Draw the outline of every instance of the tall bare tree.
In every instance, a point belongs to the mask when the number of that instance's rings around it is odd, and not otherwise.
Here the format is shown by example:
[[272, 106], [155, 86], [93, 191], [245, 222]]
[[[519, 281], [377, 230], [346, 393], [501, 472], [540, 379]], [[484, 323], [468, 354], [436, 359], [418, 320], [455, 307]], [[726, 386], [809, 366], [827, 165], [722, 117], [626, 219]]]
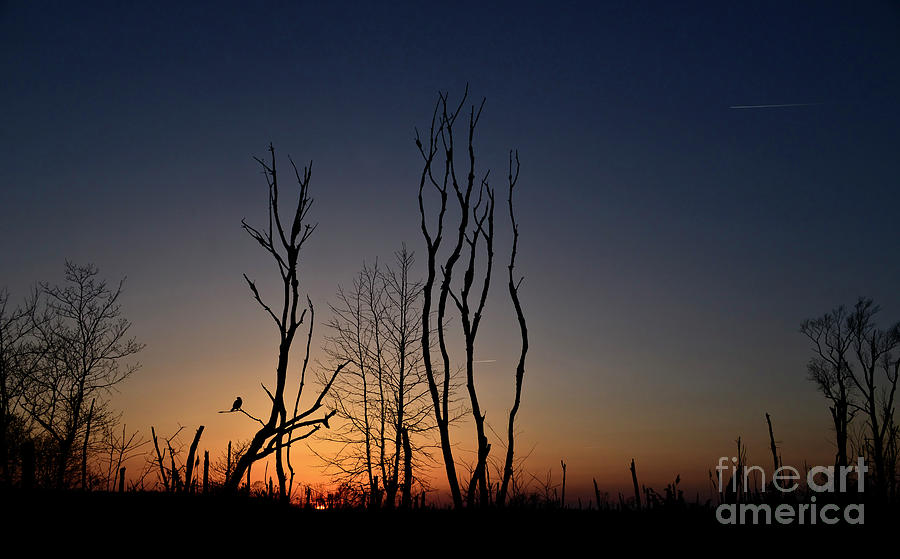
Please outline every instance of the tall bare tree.
[[241, 456], [226, 482], [226, 490], [233, 491], [237, 489], [249, 467], [255, 462], [274, 454], [280, 500], [288, 500], [285, 464], [287, 451], [293, 443], [309, 437], [322, 426], [329, 427], [329, 419], [337, 412], [333, 410], [321, 416], [315, 417], [335, 379], [345, 364], [338, 365], [324, 385], [313, 403], [301, 412], [299, 405], [305, 383], [306, 359], [301, 372], [294, 413], [288, 417], [285, 401], [286, 382], [292, 346], [298, 331], [312, 305], [307, 297], [305, 309], [299, 291], [299, 260], [301, 249], [317, 227], [307, 221], [307, 215], [312, 203], [309, 193], [311, 163], [300, 172], [293, 161], [289, 159], [299, 190], [297, 205], [289, 221], [283, 221], [279, 206], [279, 186], [274, 146], [269, 145], [270, 160], [255, 159], [262, 167], [268, 188], [268, 226], [261, 231], [242, 221], [243, 228], [274, 259], [282, 283], [281, 304], [277, 313], [263, 300], [254, 282], [245, 275], [245, 279], [255, 299], [275, 323], [279, 338], [279, 348], [275, 371], [275, 382], [273, 391], [262, 385], [272, 404], [266, 420], [252, 417], [260, 424], [247, 449]]
[[866, 420], [859, 448], [869, 459], [873, 468], [872, 477], [878, 490], [883, 493], [895, 486], [897, 436], [898, 430], [894, 415], [896, 390], [900, 373], [900, 358], [894, 352], [900, 345], [900, 322], [886, 329], [879, 328], [875, 320], [880, 308], [870, 298], [859, 298], [852, 309], [840, 306], [819, 318], [805, 321], [800, 329], [813, 343], [814, 355], [807, 364], [810, 377], [829, 400], [836, 436], [837, 450], [836, 465], [848, 464], [848, 447], [851, 423], [857, 414], [861, 414]]
[[40, 354], [40, 349], [33, 344], [31, 335], [37, 322], [38, 293], [34, 292], [23, 304], [14, 308], [9, 305], [9, 296], [7, 290], [0, 290], [0, 469], [0, 482], [7, 486], [12, 485], [17, 461], [18, 450], [29, 430], [27, 417], [22, 413], [21, 404], [27, 392], [27, 387]]
[[124, 280], [114, 289], [98, 278], [98, 269], [92, 265], [79, 266], [66, 261], [64, 287], [40, 284], [47, 306], [45, 316], [34, 323], [36, 342], [40, 347], [40, 359], [29, 387], [29, 392], [22, 406], [55, 444], [56, 462], [54, 469], [54, 484], [60, 488], [69, 486], [73, 467], [86, 457], [86, 449], [79, 458], [76, 444], [79, 440], [85, 449], [92, 434], [99, 437], [100, 427], [116, 420], [109, 411], [107, 397], [112, 389], [138, 369], [139, 364], [125, 362], [145, 347], [129, 335], [131, 323], [121, 315], [120, 297]]
[[847, 323], [848, 316], [845, 306], [839, 306], [818, 318], [803, 321], [800, 331], [812, 341], [814, 354], [807, 364], [808, 375], [830, 403], [829, 407], [835, 432], [836, 452], [835, 463], [837, 467], [848, 465], [848, 440], [850, 424], [857, 411], [853, 403], [854, 385], [849, 361], [852, 349], [852, 333]]
[[888, 468], [887, 451], [891, 444], [887, 438], [895, 433], [894, 402], [900, 371], [900, 357], [893, 353], [900, 345], [900, 322], [885, 330], [878, 327], [874, 319], [881, 308], [870, 298], [860, 298], [847, 318], [847, 327], [851, 334], [853, 352], [856, 358], [855, 366], [851, 370], [851, 378], [860, 395], [861, 405], [855, 405], [866, 417], [868, 432], [868, 450], [874, 466], [874, 480], [879, 491], [886, 492], [893, 483], [895, 472]]
[[515, 419], [520, 405], [525, 366], [525, 362], [528, 349], [528, 335], [527, 326], [518, 294], [519, 288], [524, 278], [520, 277], [516, 279], [514, 275], [515, 262], [518, 248], [518, 225], [516, 221], [513, 205], [513, 191], [518, 179], [519, 171], [518, 153], [516, 152], [513, 167], [513, 155], [510, 153], [510, 171], [508, 175], [509, 194], [508, 199], [508, 207], [513, 235], [513, 241], [508, 268], [508, 290], [515, 309], [521, 337], [521, 349], [515, 375], [515, 390], [514, 403], [509, 413], [507, 429], [507, 450], [504, 463], [503, 474], [496, 501], [499, 506], [504, 506], [514, 473], [514, 435]]
[[[468, 96], [468, 86], [459, 105], [450, 106], [447, 93], [440, 93], [434, 109], [428, 136], [424, 143], [416, 129], [416, 143], [423, 160], [418, 193], [421, 229], [426, 242], [428, 261], [427, 276], [423, 290], [422, 327], [423, 358], [452, 499], [456, 508], [464, 506], [449, 434], [451, 358], [445, 325], [448, 299], [454, 302], [461, 324], [464, 339], [466, 385], [476, 432], [476, 460], [467, 486], [466, 505], [473, 506], [477, 495], [484, 506], [490, 502], [486, 465], [491, 446], [485, 430], [486, 413], [482, 410], [475, 383], [474, 357], [476, 340], [490, 287], [494, 252], [494, 192], [488, 181], [489, 172], [485, 173], [476, 186], [476, 160], [474, 136], [484, 105], [470, 106], [462, 156], [457, 152], [455, 128]], [[514, 423], [520, 397], [527, 338], [524, 319], [518, 299], [518, 282], [511, 284], [510, 294], [516, 308], [523, 338], [523, 348], [516, 376], [516, 400], [508, 421]], [[450, 194], [457, 201], [459, 222], [447, 256], [439, 263]], [[431, 352], [431, 322], [435, 282], [439, 271], [441, 275], [437, 296], [436, 332], [440, 351], [440, 365], [436, 367]], [[518, 232], [512, 210], [512, 189], [518, 176], [518, 159], [511, 156], [509, 169], [510, 207], [515, 239], [509, 269], [512, 275], [517, 247]], [[429, 226], [425, 198], [426, 186], [435, 192], [439, 200], [437, 217]], [[453, 283], [453, 272], [462, 258], [464, 267], [461, 287]], [[507, 444], [508, 462], [512, 462], [513, 430], [510, 426]], [[513, 467], [504, 467], [504, 496]], [[476, 286], [476, 276], [481, 278]]]
[[408, 431], [412, 437], [410, 469], [420, 467], [434, 422], [430, 412], [421, 354], [419, 316], [422, 283], [411, 279], [414, 256], [404, 246], [395, 256], [395, 266], [364, 265], [350, 289], [339, 288], [329, 324], [326, 352], [333, 363], [349, 363], [331, 391], [329, 401], [338, 414], [339, 425], [321, 437], [340, 446], [334, 454], [319, 456], [337, 481], [357, 484], [363, 479], [373, 506], [394, 507], [400, 484], [410, 484], [412, 475], [401, 477], [401, 459], [404, 453], [403, 432]]

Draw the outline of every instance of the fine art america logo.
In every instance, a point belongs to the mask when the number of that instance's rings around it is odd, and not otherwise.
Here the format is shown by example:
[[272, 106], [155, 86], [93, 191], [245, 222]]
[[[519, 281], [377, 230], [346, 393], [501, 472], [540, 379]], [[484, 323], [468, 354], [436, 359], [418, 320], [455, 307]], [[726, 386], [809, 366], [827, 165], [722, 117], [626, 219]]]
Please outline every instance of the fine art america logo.
[[[831, 502], [825, 504], [817, 503], [817, 494], [826, 497], [853, 492], [861, 498], [864, 490], [864, 474], [868, 472], [864, 459], [859, 457], [855, 466], [816, 466], [808, 470], [806, 477], [806, 485], [811, 494], [807, 502], [782, 502], [777, 504], [745, 502], [721, 503], [716, 510], [716, 519], [723, 524], [791, 524], [836, 524], [842, 520], [848, 524], [864, 524], [864, 504], [859, 503], [839, 505]], [[800, 487], [801, 475], [796, 468], [789, 466], [780, 466], [769, 479], [761, 466], [744, 466], [738, 474], [737, 458], [720, 457], [716, 469], [719, 494], [739, 495], [738, 482], [742, 483], [741, 487], [748, 488], [751, 472], [760, 472], [763, 491], [769, 488], [784, 497], [791, 495]], [[730, 482], [723, 482], [723, 472], [730, 473]]]

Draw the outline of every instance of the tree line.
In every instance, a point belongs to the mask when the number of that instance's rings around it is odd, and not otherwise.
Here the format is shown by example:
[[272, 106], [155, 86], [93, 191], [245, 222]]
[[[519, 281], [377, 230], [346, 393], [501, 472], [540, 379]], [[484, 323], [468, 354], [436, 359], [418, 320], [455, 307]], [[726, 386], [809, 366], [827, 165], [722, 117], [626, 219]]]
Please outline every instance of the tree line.
[[813, 353], [807, 364], [808, 375], [828, 401], [835, 441], [835, 468], [845, 467], [852, 464], [857, 456], [864, 457], [871, 470], [869, 474], [876, 496], [896, 498], [898, 489], [898, 451], [900, 447], [900, 429], [895, 416], [895, 399], [900, 371], [900, 357], [894, 353], [900, 348], [900, 321], [883, 329], [878, 323], [880, 308], [871, 298], [860, 297], [852, 307], [841, 305], [818, 317], [802, 322], [800, 330], [810, 341]]
[[[423, 163], [418, 189], [421, 229], [426, 248], [426, 279], [416, 279], [414, 252], [401, 247], [391, 265], [364, 266], [350, 290], [339, 290], [328, 321], [324, 347], [329, 362], [310, 365], [315, 313], [313, 302], [300, 291], [301, 251], [317, 229], [310, 217], [312, 163], [300, 169], [289, 156], [287, 176], [282, 177], [273, 145], [266, 159], [255, 158], [266, 180], [268, 214], [261, 228], [242, 220], [242, 228], [270, 256], [279, 274], [281, 287], [275, 295], [262, 294], [251, 276], [244, 276], [251, 295], [272, 322], [278, 343], [273, 379], [260, 385], [272, 405], [262, 412], [244, 409], [239, 397], [230, 412], [242, 414], [258, 426], [249, 440], [240, 442], [212, 467], [227, 492], [248, 486], [254, 462], [274, 463], [274, 490], [282, 500], [290, 500], [295, 478], [290, 449], [314, 435], [341, 446], [335, 454], [319, 454], [338, 482], [362, 487], [368, 506], [408, 506], [413, 496], [430, 488], [423, 471], [437, 463], [437, 450], [443, 459], [455, 506], [481, 504], [506, 501], [514, 471], [514, 424], [521, 397], [528, 332], [518, 294], [522, 279], [514, 277], [519, 234], [512, 203], [519, 170], [518, 153], [510, 152], [506, 205], [513, 238], [508, 261], [508, 291], [522, 335], [521, 354], [513, 371], [504, 455], [494, 462], [496, 483], [491, 481], [486, 417], [476, 387], [475, 345], [494, 271], [495, 193], [487, 171], [476, 167], [475, 132], [485, 103], [468, 107], [468, 125], [461, 122], [469, 89], [453, 107], [444, 92], [437, 97], [426, 139], [416, 131], [415, 143]], [[2, 476], [5, 486], [37, 484], [58, 489], [114, 487], [124, 461], [152, 442], [144, 477], [154, 470], [165, 490], [189, 489], [200, 459], [195, 450], [204, 427], [198, 429], [185, 462], [181, 458], [180, 432], [145, 439], [121, 426], [108, 401], [111, 391], [140, 367], [132, 359], [144, 346], [128, 335], [131, 323], [121, 315], [119, 300], [124, 283], [109, 287], [95, 266], [66, 263], [64, 286], [41, 283], [21, 305], [12, 305], [5, 291], [0, 296], [0, 386], [2, 413]], [[474, 420], [476, 456], [466, 476], [458, 476], [449, 424], [468, 415]], [[459, 364], [449, 341], [453, 328], [464, 335]], [[292, 183], [293, 201], [285, 202], [284, 181]], [[437, 199], [436, 215], [428, 216], [429, 195]], [[289, 370], [299, 364], [299, 377], [289, 382]], [[204, 478], [210, 467], [204, 455]], [[105, 456], [105, 467], [95, 462]]]
[[[120, 463], [133, 445], [135, 435], [126, 433], [108, 399], [113, 388], [134, 373], [140, 366], [131, 359], [145, 347], [129, 334], [131, 323], [122, 316], [119, 300], [125, 280], [112, 287], [101, 279], [95, 266], [65, 262], [65, 281], [61, 286], [41, 282], [21, 304], [13, 305], [7, 291], [0, 292], [0, 428], [0, 475], [5, 486], [38, 484], [56, 489], [102, 487], [108, 488], [114, 480], [114, 464]], [[88, 459], [98, 455], [104, 464], [88, 469]]]
[[[262, 293], [250, 275], [243, 275], [250, 295], [270, 320], [278, 349], [273, 358], [272, 376], [260, 384], [270, 403], [263, 411], [244, 409], [240, 396], [226, 413], [238, 414], [255, 429], [248, 439], [235, 442], [217, 461], [197, 452], [203, 426], [196, 431], [185, 460], [178, 433], [146, 440], [122, 426], [109, 402], [110, 391], [140, 368], [134, 359], [144, 346], [129, 335], [131, 323], [122, 316], [119, 300], [124, 284], [107, 285], [95, 266], [66, 263], [63, 285], [39, 284], [23, 302], [15, 306], [6, 292], [0, 292], [0, 402], [2, 426], [0, 476], [4, 485], [110, 489], [124, 482], [123, 463], [153, 442], [142, 478], [155, 474], [166, 491], [190, 491], [212, 474], [226, 493], [249, 488], [253, 464], [265, 462], [266, 493], [283, 501], [310, 500], [310, 488], [301, 496], [290, 451], [301, 441], [319, 440], [326, 450], [311, 449], [334, 482], [368, 508], [408, 507], [425, 499], [432, 469], [442, 469], [454, 508], [504, 506], [526, 500], [521, 453], [516, 449], [516, 422], [522, 399], [529, 342], [526, 316], [520, 294], [523, 278], [516, 273], [520, 236], [514, 203], [520, 168], [518, 151], [510, 150], [503, 179], [505, 199], [496, 190], [475, 146], [485, 101], [468, 105], [468, 87], [458, 102], [451, 102], [447, 93], [438, 94], [428, 125], [414, 134], [421, 165], [416, 192], [425, 277], [418, 277], [415, 252], [402, 245], [390, 263], [365, 264], [347, 288], [338, 287], [323, 336], [324, 361], [311, 363], [317, 308], [301, 289], [301, 254], [318, 227], [310, 217], [312, 162], [300, 169], [289, 156], [285, 177], [270, 143], [267, 158], [255, 158], [264, 175], [268, 213], [261, 227], [242, 221], [242, 229], [270, 257], [280, 280], [274, 293]], [[882, 329], [877, 323], [879, 308], [871, 299], [860, 298], [852, 308], [840, 307], [802, 324], [800, 331], [811, 341], [813, 353], [806, 372], [828, 401], [836, 448], [835, 467], [851, 465], [851, 455], [865, 456], [877, 495], [896, 498], [900, 431], [893, 411], [900, 367], [900, 323]], [[485, 315], [496, 302], [489, 295], [499, 269], [521, 342], [508, 372], [508, 405], [495, 431], [479, 391], [478, 335]], [[498, 233], [501, 219], [510, 232], [509, 245], [501, 250]], [[460, 446], [474, 448], [472, 459], [460, 459]], [[636, 504], [640, 509], [640, 494], [632, 462]], [[779, 464], [770, 424], [773, 459]], [[450, 429], [454, 423], [464, 421], [465, 429]]]
[[[488, 171], [476, 166], [475, 133], [485, 104], [467, 106], [468, 87], [459, 102], [451, 105], [446, 92], [438, 95], [426, 138], [416, 130], [415, 144], [423, 160], [418, 189], [420, 227], [426, 245], [426, 277], [423, 282], [412, 277], [414, 257], [405, 247], [397, 253], [394, 267], [364, 266], [350, 290], [338, 290], [325, 345], [330, 364], [319, 369], [312, 403], [302, 406], [314, 317], [312, 301], [301, 302], [298, 269], [300, 251], [317, 226], [309, 221], [311, 164], [300, 171], [291, 158], [287, 158], [299, 192], [295, 209], [285, 217], [281, 213], [280, 187], [274, 146], [267, 161], [256, 159], [266, 178], [269, 210], [266, 227], [256, 228], [243, 222], [244, 229], [275, 260], [283, 287], [271, 307], [251, 279], [245, 277], [253, 297], [275, 324], [279, 346], [273, 389], [262, 385], [272, 405], [260, 419], [239, 409], [260, 426], [228, 479], [227, 488], [236, 490], [249, 466], [274, 454], [280, 499], [290, 499], [290, 447], [325, 428], [321, 437], [339, 446], [335, 454], [319, 456], [338, 481], [362, 485], [368, 507], [404, 506], [409, 504], [414, 484], [425, 490], [427, 481], [415, 472], [433, 458], [430, 450], [439, 448], [455, 508], [503, 504], [515, 489], [515, 422], [520, 404], [528, 345], [527, 328], [519, 291], [523, 279], [515, 274], [519, 235], [512, 196], [520, 174], [518, 152], [509, 152], [506, 205], [512, 237], [507, 268], [507, 291], [515, 311], [522, 345], [515, 369], [511, 373], [510, 409], [506, 417], [506, 436], [499, 441], [506, 450], [496, 464], [495, 482], [490, 479], [488, 426], [478, 391], [475, 357], [476, 339], [487, 304], [495, 261], [495, 191]], [[475, 429], [476, 456], [467, 476], [459, 476], [450, 433], [450, 423], [470, 413]], [[284, 396], [296, 333], [308, 315], [309, 321], [306, 346], [292, 411], [289, 415]], [[462, 334], [463, 347], [456, 351], [450, 347], [451, 328]], [[465, 386], [465, 396], [458, 396], [458, 387]], [[452, 363], [461, 354], [461, 364]]]

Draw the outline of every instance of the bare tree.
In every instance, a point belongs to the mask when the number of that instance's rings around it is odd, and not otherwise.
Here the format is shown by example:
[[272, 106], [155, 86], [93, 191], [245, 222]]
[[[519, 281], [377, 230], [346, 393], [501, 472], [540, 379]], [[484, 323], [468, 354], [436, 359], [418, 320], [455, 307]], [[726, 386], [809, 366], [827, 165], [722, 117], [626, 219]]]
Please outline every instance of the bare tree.
[[518, 153], [515, 152], [515, 167], [513, 167], [513, 157], [510, 153], [510, 162], [508, 178], [509, 191], [508, 206], [513, 235], [513, 241], [508, 268], [508, 291], [516, 312], [517, 320], [520, 329], [521, 345], [520, 354], [515, 373], [515, 392], [514, 403], [509, 413], [507, 429], [507, 450], [504, 464], [503, 475], [497, 497], [498, 506], [504, 506], [510, 482], [513, 478], [514, 472], [514, 432], [515, 420], [520, 404], [526, 357], [528, 349], [528, 335], [526, 322], [518, 294], [519, 287], [524, 278], [514, 279], [515, 262], [518, 246], [518, 229], [513, 206], [513, 191], [518, 179], [519, 171]]
[[234, 469], [234, 465], [238, 462], [249, 446], [251, 440], [242, 440], [244, 441], [229, 442], [225, 450], [216, 458], [211, 462], [210, 467], [211, 483], [215, 486], [224, 486]]
[[[476, 459], [467, 487], [466, 504], [473, 507], [477, 493], [483, 506], [490, 502], [486, 464], [491, 447], [485, 430], [485, 418], [475, 385], [474, 362], [475, 344], [490, 286], [494, 253], [494, 192], [489, 183], [489, 172], [485, 173], [477, 186], [474, 136], [484, 105], [484, 99], [477, 109], [473, 104], [468, 113], [467, 133], [463, 148], [465, 155], [458, 155], [454, 128], [466, 102], [469, 87], [456, 107], [449, 106], [447, 93], [440, 93], [434, 109], [428, 137], [425, 144], [416, 130], [416, 144], [423, 159], [423, 167], [419, 183], [418, 198], [422, 232], [426, 242], [428, 261], [427, 276], [423, 290], [422, 327], [423, 358], [452, 499], [456, 508], [464, 506], [449, 434], [451, 360], [445, 325], [448, 300], [454, 301], [461, 324], [464, 339], [466, 385], [476, 432]], [[438, 263], [451, 192], [458, 205], [459, 224], [449, 252], [442, 264]], [[527, 336], [517, 293], [520, 281], [511, 285], [510, 293], [517, 311], [523, 339], [523, 349], [517, 373], [516, 402], [510, 415], [510, 425], [514, 422], [520, 396]], [[434, 365], [431, 350], [433, 292], [439, 270], [442, 276], [438, 290], [436, 329], [441, 361], [439, 368]], [[509, 269], [511, 278], [517, 246], [518, 233], [512, 210], [512, 190], [518, 175], [518, 159], [511, 156], [509, 169], [510, 213], [513, 221], [514, 241]], [[426, 185], [438, 195], [439, 203], [436, 221], [429, 226], [425, 206]], [[508, 457], [504, 471], [504, 498], [509, 479], [512, 475], [513, 430], [510, 426], [507, 443]], [[461, 259], [465, 267], [461, 286], [454, 286], [453, 273]], [[475, 275], [480, 275], [480, 284], [476, 286]], [[483, 272], [476, 273], [480, 261]], [[466, 162], [458, 166], [457, 158]]]
[[[325, 350], [333, 364], [348, 363], [342, 375], [330, 392], [329, 403], [337, 412], [337, 426], [320, 438], [340, 445], [336, 453], [329, 455], [318, 454], [336, 481], [353, 485], [364, 483], [372, 506], [395, 506], [400, 483], [411, 484], [413, 466], [420, 468], [432, 443], [429, 435], [434, 425], [421, 358], [419, 315], [421, 283], [410, 278], [414, 257], [404, 246], [395, 256], [395, 267], [364, 266], [349, 289], [338, 288], [337, 302], [331, 306], [332, 316]], [[404, 452], [403, 432], [408, 432], [410, 455], [409, 474], [401, 478], [401, 463]]]
[[809, 377], [823, 393], [830, 403], [829, 407], [835, 432], [836, 450], [835, 465], [839, 467], [848, 465], [848, 445], [849, 427], [856, 411], [853, 401], [854, 387], [851, 368], [848, 360], [851, 355], [852, 333], [847, 324], [848, 316], [845, 306], [840, 306], [817, 318], [804, 321], [799, 331], [809, 338], [813, 345], [814, 356], [808, 361], [807, 368]]
[[0, 463], [2, 483], [7, 486], [12, 485], [19, 447], [30, 430], [26, 416], [22, 413], [21, 404], [27, 392], [27, 386], [40, 353], [39, 349], [32, 342], [31, 335], [37, 322], [38, 292], [33, 293], [21, 306], [13, 308], [9, 307], [9, 296], [7, 290], [0, 290]]
[[[98, 477], [97, 481], [103, 485], [106, 491], [112, 491], [119, 471], [124, 465], [139, 457], [147, 454], [147, 446], [150, 441], [143, 438], [138, 430], [128, 433], [125, 423], [121, 425], [121, 434], [117, 430], [118, 425], [109, 425], [104, 427], [97, 454], [99, 459], [97, 465]], [[145, 476], [149, 473], [150, 469], [146, 464], [140, 473]]]
[[801, 330], [813, 342], [815, 354], [808, 364], [810, 375], [831, 403], [830, 408], [835, 426], [837, 446], [836, 465], [846, 465], [848, 461], [847, 451], [851, 422], [856, 414], [862, 414], [866, 421], [865, 426], [859, 432], [859, 441], [854, 446], [868, 457], [873, 466], [872, 478], [880, 492], [889, 492], [895, 485], [896, 468], [897, 426], [894, 416], [895, 398], [900, 370], [900, 358], [893, 353], [900, 345], [900, 322], [884, 330], [878, 327], [875, 320], [879, 308], [870, 298], [860, 298], [850, 311], [842, 305], [818, 319], [804, 321]]
[[[339, 286], [336, 303], [330, 306], [333, 316], [329, 324], [330, 334], [327, 339], [326, 351], [332, 362], [348, 362], [338, 386], [331, 392], [329, 403], [342, 421], [333, 431], [322, 436], [326, 440], [338, 443], [340, 447], [336, 453], [325, 461], [335, 480], [352, 483], [364, 478], [368, 494], [374, 497], [378, 492], [377, 456], [373, 459], [378, 438], [376, 428], [379, 418], [375, 411], [373, 392], [377, 392], [378, 372], [372, 362], [375, 358], [375, 352], [372, 348], [376, 334], [367, 308], [377, 303], [366, 299], [365, 287], [370, 269], [365, 269], [355, 278], [349, 293]], [[328, 378], [319, 379], [327, 383]]]
[[41, 348], [39, 361], [27, 396], [22, 405], [56, 446], [56, 463], [54, 467], [54, 484], [60, 488], [69, 487], [71, 470], [79, 461], [76, 443], [89, 437], [102, 431], [99, 427], [115, 420], [108, 408], [107, 397], [114, 388], [139, 368], [137, 363], [124, 362], [145, 347], [128, 335], [131, 323], [121, 315], [120, 297], [124, 280], [113, 290], [97, 278], [98, 270], [94, 265], [79, 266], [66, 261], [65, 288], [41, 283], [41, 289], [47, 300], [47, 317], [35, 322], [36, 339]]
[[197, 454], [197, 448], [204, 429], [203, 425], [198, 427], [191, 444], [185, 464], [185, 485], [184, 490], [187, 492], [193, 492], [193, 483], [197, 481], [197, 477], [193, 474], [199, 465], [199, 457]]
[[[261, 231], [242, 221], [243, 228], [274, 259], [282, 283], [281, 306], [277, 314], [262, 298], [254, 282], [244, 276], [255, 299], [271, 318], [277, 327], [279, 343], [274, 390], [262, 386], [272, 404], [266, 421], [259, 419], [260, 427], [253, 437], [247, 450], [240, 458], [226, 481], [226, 490], [233, 491], [237, 489], [245, 473], [253, 463], [274, 454], [280, 500], [287, 500], [287, 474], [285, 469], [286, 451], [292, 443], [309, 437], [322, 426], [329, 427], [329, 420], [336, 412], [331, 410], [320, 417], [313, 417], [322, 406], [322, 402], [344, 364], [337, 366], [313, 403], [302, 412], [295, 405], [295, 413], [288, 417], [285, 402], [286, 381], [293, 342], [311, 304], [307, 298], [307, 308], [301, 309], [298, 266], [301, 249], [317, 227], [307, 222], [307, 215], [312, 203], [308, 190], [311, 174], [311, 164], [300, 172], [289, 157], [299, 189], [297, 205], [289, 222], [283, 222], [279, 207], [279, 188], [274, 147], [269, 145], [270, 158], [268, 162], [255, 158], [262, 168], [268, 187], [268, 227]], [[301, 373], [296, 401], [299, 405], [305, 379], [305, 367]]]
[[867, 419], [869, 455], [874, 465], [874, 480], [878, 490], [885, 493], [892, 484], [895, 472], [888, 469], [888, 450], [892, 443], [887, 438], [897, 432], [894, 419], [894, 402], [900, 370], [900, 357], [893, 356], [893, 351], [900, 346], [900, 322], [885, 330], [879, 329], [874, 320], [880, 309], [870, 298], [860, 298], [847, 318], [847, 327], [851, 334], [853, 351], [856, 357], [856, 364], [851, 370], [851, 378], [860, 395], [861, 405], [854, 405]]
[[[170, 437], [162, 437], [164, 444], [161, 444], [154, 427], [150, 427], [154, 452], [148, 462], [150, 469], [158, 471], [158, 478], [166, 492], [194, 492], [199, 481], [200, 458], [197, 450], [200, 439], [205, 427], [201, 425], [195, 432], [190, 444], [186, 458], [181, 457], [185, 447], [185, 443], [180, 436], [185, 426], [180, 426]], [[135, 441], [129, 440], [128, 443], [139, 448], [150, 441], [139, 439]], [[125, 441], [123, 428], [123, 437], [117, 441]], [[232, 448], [229, 442], [229, 453]], [[144, 475], [150, 474], [148, 470]], [[137, 435], [132, 435], [132, 440]]]
[[422, 283], [409, 278], [415, 258], [404, 246], [395, 254], [396, 265], [390, 268], [381, 276], [388, 310], [384, 316], [388, 341], [390, 396], [388, 410], [394, 437], [393, 465], [387, 483], [387, 500], [392, 505], [400, 483], [401, 449], [404, 455], [403, 501], [408, 507], [414, 478], [414, 468], [422, 469], [422, 460], [430, 460], [430, 455], [426, 449], [432, 447], [434, 427], [428, 401], [428, 387], [423, 366], [420, 340], [421, 332], [418, 320], [421, 305]]

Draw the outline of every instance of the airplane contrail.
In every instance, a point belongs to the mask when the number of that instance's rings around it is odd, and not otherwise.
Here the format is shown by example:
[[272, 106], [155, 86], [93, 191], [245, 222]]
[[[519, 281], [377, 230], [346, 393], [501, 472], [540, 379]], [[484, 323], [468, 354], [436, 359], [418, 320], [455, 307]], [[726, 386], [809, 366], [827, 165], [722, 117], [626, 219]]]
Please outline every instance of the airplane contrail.
[[791, 104], [778, 104], [756, 105], [740, 105], [730, 106], [729, 109], [748, 109], [771, 108], [781, 108], [794, 107], [811, 106], [820, 105], [823, 103], [793, 103]]
[[486, 360], [480, 360], [472, 361], [475, 363], [492, 363], [496, 362], [496, 359], [488, 359]]

